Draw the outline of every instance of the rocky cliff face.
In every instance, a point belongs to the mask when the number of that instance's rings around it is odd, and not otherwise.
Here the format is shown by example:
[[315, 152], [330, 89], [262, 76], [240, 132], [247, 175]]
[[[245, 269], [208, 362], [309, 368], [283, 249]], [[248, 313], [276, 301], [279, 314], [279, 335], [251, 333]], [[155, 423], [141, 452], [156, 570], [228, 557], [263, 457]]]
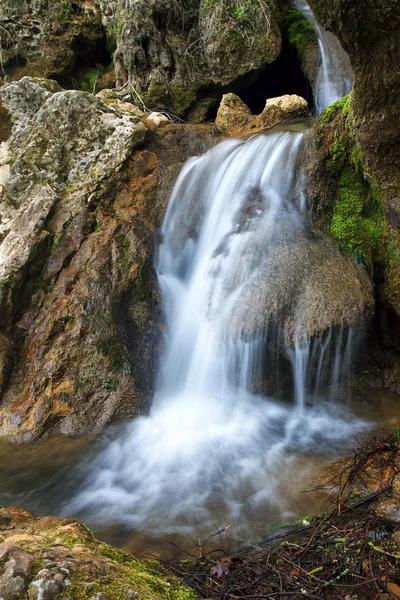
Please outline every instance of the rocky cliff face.
[[397, 66], [400, 60], [400, 8], [396, 0], [380, 0], [376, 2], [355, 2], [350, 6], [344, 1], [309, 0], [318, 20], [337, 35], [350, 57], [354, 71], [354, 88], [352, 102], [352, 108], [354, 119], [354, 133], [358, 146], [366, 161], [365, 167], [374, 180], [382, 196], [386, 218], [385, 246], [387, 253], [384, 272], [380, 283], [382, 299], [396, 314], [400, 315], [400, 240], [398, 228], [400, 221], [400, 204], [399, 200], [400, 186], [400, 107], [398, 99], [398, 91], [400, 83], [400, 74]]
[[[100, 431], [109, 420], [126, 419], [145, 410], [151, 395], [157, 352], [161, 336], [161, 309], [152, 268], [153, 234], [160, 224], [169, 195], [182, 163], [190, 155], [204, 152], [213, 143], [209, 127], [184, 127], [148, 117], [146, 126], [135, 114], [135, 107], [125, 102], [123, 114], [111, 106], [118, 106], [118, 99], [109, 93], [110, 105], [85, 92], [62, 91], [56, 83], [44, 80], [24, 78], [1, 89], [2, 106], [9, 114], [13, 126], [11, 138], [2, 144], [1, 233], [0, 303], [1, 307], [0, 381], [4, 395], [0, 408], [0, 435], [21, 441], [36, 438], [46, 432], [66, 434]], [[165, 126], [157, 131], [155, 121]]]
[[90, 92], [101, 87], [126, 84], [127, 89], [142, 108], [167, 109], [179, 117], [184, 117], [191, 108], [193, 118], [204, 118], [221, 96], [221, 90], [245, 77], [250, 82], [265, 64], [274, 61], [280, 53], [283, 5], [275, 1], [246, 2], [241, 0], [226, 0], [222, 3], [211, 0], [185, 0], [181, 3], [170, 0], [144, 2], [140, 0], [56, 0], [48, 11], [48, 2], [16, 3], [5, 0], [0, 11], [2, 61], [0, 75], [15, 78], [28, 75], [56, 78], [64, 87], [80, 87]]

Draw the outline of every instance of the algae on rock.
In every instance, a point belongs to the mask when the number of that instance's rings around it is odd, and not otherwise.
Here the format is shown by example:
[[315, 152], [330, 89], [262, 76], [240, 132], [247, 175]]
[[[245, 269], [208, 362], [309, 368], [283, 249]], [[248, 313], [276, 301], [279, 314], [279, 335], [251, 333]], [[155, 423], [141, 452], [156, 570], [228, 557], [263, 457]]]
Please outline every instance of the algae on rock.
[[308, 143], [308, 160], [307, 171], [308, 195], [317, 215], [337, 240], [345, 251], [352, 255], [357, 262], [372, 272], [374, 263], [379, 262], [383, 259], [385, 224], [385, 214], [381, 197], [375, 181], [369, 176], [364, 159], [357, 142], [355, 134], [355, 126], [351, 102], [351, 94], [327, 108], [319, 118]]
[[24, 597], [33, 600], [58, 598], [60, 600], [91, 600], [99, 598], [106, 600], [128, 600], [134, 598], [145, 598], [157, 600], [195, 600], [193, 592], [171, 573], [163, 569], [157, 561], [141, 562], [129, 553], [114, 548], [95, 539], [91, 531], [85, 526], [72, 519], [60, 519], [56, 517], [39, 517], [23, 509], [12, 507], [0, 509], [0, 596], [8, 600]]

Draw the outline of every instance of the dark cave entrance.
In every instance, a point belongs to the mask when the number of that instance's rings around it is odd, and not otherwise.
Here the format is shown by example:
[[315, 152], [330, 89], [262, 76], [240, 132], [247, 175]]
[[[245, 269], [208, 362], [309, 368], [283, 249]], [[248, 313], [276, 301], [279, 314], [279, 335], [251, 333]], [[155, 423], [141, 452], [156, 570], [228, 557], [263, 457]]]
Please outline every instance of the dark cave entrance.
[[314, 99], [310, 83], [302, 71], [298, 55], [294, 48], [293, 48], [284, 37], [281, 53], [277, 60], [272, 63], [266, 65], [259, 74], [256, 80], [247, 88], [238, 92], [238, 96], [247, 104], [253, 114], [260, 114], [264, 108], [267, 99], [289, 94], [296, 94], [306, 99], [309, 105], [311, 111], [314, 107]]
[[105, 32], [102, 27], [98, 27], [98, 31], [92, 31], [90, 37], [83, 32], [75, 37], [71, 46], [74, 56], [74, 60], [73, 64], [68, 71], [54, 76], [54, 77], [64, 89], [80, 89], [92, 93], [98, 80], [106, 73], [112, 70], [113, 64], [111, 49], [109, 47]]
[[[311, 86], [307, 78], [302, 71], [298, 54], [284, 37], [280, 55], [274, 62], [267, 65], [257, 73], [247, 74], [221, 90], [221, 94], [232, 92], [238, 95], [250, 109], [253, 114], [260, 114], [264, 108], [267, 99], [288, 94], [296, 94], [306, 99], [311, 112], [314, 108], [314, 100]], [[208, 111], [206, 121], [214, 121], [216, 117], [219, 103]]]

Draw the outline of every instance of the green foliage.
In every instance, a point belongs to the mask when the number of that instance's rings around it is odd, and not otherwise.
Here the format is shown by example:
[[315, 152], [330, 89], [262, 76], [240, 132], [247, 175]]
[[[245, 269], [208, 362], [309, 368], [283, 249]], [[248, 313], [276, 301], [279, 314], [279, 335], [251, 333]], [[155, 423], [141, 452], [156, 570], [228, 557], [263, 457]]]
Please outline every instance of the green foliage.
[[59, 9], [57, 13], [57, 17], [59, 21], [65, 21], [70, 20], [73, 14], [73, 12], [70, 0], [61, 0], [60, 4], [59, 5]]
[[238, 30], [244, 34], [257, 30], [260, 25], [260, 15], [262, 15], [268, 20], [269, 8], [265, 0], [225, 0], [221, 2], [221, 0], [205, 0], [202, 6], [202, 16], [208, 16], [218, 12], [222, 22], [229, 22], [230, 26], [236, 26]]
[[309, 44], [317, 41], [317, 35], [315, 30], [304, 15], [295, 9], [290, 9], [287, 13], [284, 20], [284, 28], [286, 36], [289, 42], [296, 50], [299, 54], [303, 53]]
[[77, 83], [77, 87], [83, 91], [91, 93], [96, 93], [102, 89], [99, 82], [102, 76], [109, 72], [114, 68], [112, 63], [108, 65], [101, 65], [99, 64], [93, 67], [89, 66], [83, 67], [74, 73], [74, 78]]

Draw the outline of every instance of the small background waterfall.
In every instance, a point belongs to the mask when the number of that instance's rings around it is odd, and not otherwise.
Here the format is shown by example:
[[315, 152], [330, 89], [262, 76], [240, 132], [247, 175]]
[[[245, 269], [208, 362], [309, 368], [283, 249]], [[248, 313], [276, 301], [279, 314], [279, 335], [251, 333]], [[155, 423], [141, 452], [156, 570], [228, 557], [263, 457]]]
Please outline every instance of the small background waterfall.
[[315, 19], [310, 7], [305, 0], [295, 0], [292, 5], [305, 16], [316, 30], [318, 39], [318, 44], [321, 56], [321, 62], [313, 90], [316, 113], [318, 115], [329, 105], [351, 92], [353, 76], [350, 62], [348, 57], [335, 36], [321, 27]]

